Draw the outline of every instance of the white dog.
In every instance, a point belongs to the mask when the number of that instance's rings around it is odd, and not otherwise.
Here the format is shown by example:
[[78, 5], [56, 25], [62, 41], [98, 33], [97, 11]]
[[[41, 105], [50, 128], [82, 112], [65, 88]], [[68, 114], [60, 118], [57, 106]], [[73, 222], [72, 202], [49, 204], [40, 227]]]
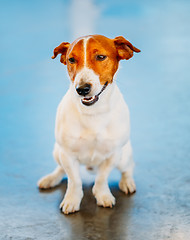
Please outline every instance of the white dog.
[[70, 87], [58, 106], [56, 119], [55, 134], [56, 141], [53, 154], [58, 164], [57, 168], [50, 174], [39, 180], [38, 187], [44, 189], [54, 187], [60, 183], [65, 173], [68, 175], [68, 184], [66, 193], [64, 198], [60, 205], [63, 213], [68, 214], [79, 210], [81, 201], [83, 195], [82, 184], [79, 171], [79, 165], [84, 163], [88, 167], [96, 166], [98, 170], [94, 186], [93, 187], [93, 193], [99, 206], [108, 207], [112, 207], [115, 203], [115, 199], [110, 191], [107, 180], [109, 173], [115, 166], [121, 171], [122, 175], [119, 185], [120, 189], [127, 194], [135, 192], [136, 188], [133, 178], [133, 172], [134, 164], [132, 156], [132, 149], [130, 141], [130, 132], [129, 111], [121, 93], [113, 79], [121, 59], [128, 59], [132, 57], [134, 52], [140, 52], [140, 50], [134, 47], [129, 41], [122, 37], [117, 37], [113, 40], [100, 35], [90, 35], [79, 38], [71, 44], [64, 42], [54, 49], [54, 58], [61, 53], [61, 62], [67, 66], [68, 71], [71, 81]]

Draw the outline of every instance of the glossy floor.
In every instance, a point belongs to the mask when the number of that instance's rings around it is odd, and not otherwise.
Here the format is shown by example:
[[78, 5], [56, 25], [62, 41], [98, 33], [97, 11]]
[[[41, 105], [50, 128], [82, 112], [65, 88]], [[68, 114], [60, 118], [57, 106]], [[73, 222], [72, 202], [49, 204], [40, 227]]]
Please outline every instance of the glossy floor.
[[[0, 1], [1, 34], [0, 75], [0, 134], [0, 239], [41, 239], [59, 240], [85, 239], [148, 240], [156, 239], [188, 240], [190, 235], [190, 80], [189, 62], [190, 56], [190, 31], [189, 27], [190, 17], [190, 2], [185, 0], [159, 1], [102, 1], [98, 0], [64, 1], [59, 0], [51, 1], [10, 1]], [[109, 183], [117, 202], [116, 206], [112, 209], [105, 209], [97, 206], [91, 192], [94, 176], [89, 175], [82, 167], [82, 173], [85, 193], [82, 201], [81, 212], [67, 216], [63, 215], [58, 208], [66, 190], [66, 178], [60, 186], [48, 191], [39, 191], [36, 185], [37, 180], [42, 176], [52, 171], [55, 166], [52, 156], [52, 152], [54, 141], [54, 122], [57, 105], [69, 86], [69, 82], [65, 68], [58, 60], [51, 60], [52, 50], [63, 41], [72, 41], [77, 36], [92, 32], [100, 33], [112, 38], [122, 35], [129, 39], [135, 46], [142, 50], [141, 54], [136, 54], [131, 60], [122, 62], [117, 78], [118, 84], [129, 106], [131, 115], [131, 135], [136, 165], [135, 176], [137, 191], [133, 196], [126, 196], [118, 190], [118, 184], [120, 177], [118, 172], [114, 171], [110, 174]]]

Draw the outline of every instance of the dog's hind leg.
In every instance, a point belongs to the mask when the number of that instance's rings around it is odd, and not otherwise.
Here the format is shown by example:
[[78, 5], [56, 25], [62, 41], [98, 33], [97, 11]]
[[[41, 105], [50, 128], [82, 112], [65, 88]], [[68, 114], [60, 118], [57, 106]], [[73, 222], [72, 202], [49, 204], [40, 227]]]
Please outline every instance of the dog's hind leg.
[[117, 167], [121, 172], [122, 176], [119, 185], [120, 190], [127, 194], [130, 193], [132, 194], [133, 193], [137, 190], [136, 189], [135, 183], [133, 177], [134, 162], [133, 160], [132, 149], [130, 141], [123, 147], [122, 157]]
[[[43, 177], [39, 180], [37, 184], [39, 188], [44, 189], [46, 189], [51, 188], [56, 186], [60, 183], [62, 179], [65, 174], [65, 172], [61, 166], [57, 166], [55, 170], [51, 173]], [[59, 164], [59, 148], [58, 144], [55, 144], [54, 151], [53, 150], [53, 155], [57, 163]]]
[[43, 177], [39, 180], [37, 184], [38, 184], [38, 187], [42, 189], [46, 189], [54, 187], [58, 185], [61, 181], [65, 173], [62, 167], [58, 166], [57, 166], [55, 170], [51, 173]]

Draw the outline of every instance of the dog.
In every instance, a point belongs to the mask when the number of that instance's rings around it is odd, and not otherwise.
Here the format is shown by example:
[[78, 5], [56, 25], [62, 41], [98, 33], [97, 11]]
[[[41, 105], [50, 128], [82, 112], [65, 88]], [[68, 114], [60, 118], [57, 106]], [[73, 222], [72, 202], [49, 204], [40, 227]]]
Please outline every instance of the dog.
[[132, 58], [134, 52], [138, 53], [140, 50], [135, 47], [127, 40], [121, 36], [111, 39], [101, 35], [88, 35], [77, 39], [72, 43], [64, 42], [54, 49], [54, 54], [52, 59], [56, 58], [61, 53], [60, 62], [66, 65], [71, 82], [70, 86], [66, 94], [61, 101], [57, 109], [55, 129], [55, 136], [56, 140], [54, 148], [53, 155], [58, 165], [56, 169], [50, 174], [42, 178], [38, 182], [39, 189], [45, 189], [54, 187], [60, 183], [65, 173], [68, 178], [67, 190], [63, 200], [60, 205], [60, 208], [64, 214], [67, 214], [79, 211], [81, 201], [83, 196], [82, 183], [79, 170], [80, 164], [84, 164], [88, 168], [97, 167], [97, 173], [94, 185], [92, 191], [99, 206], [108, 207], [115, 205], [115, 199], [109, 188], [107, 178], [111, 171], [115, 167], [121, 171], [121, 179], [119, 185], [120, 190], [127, 194], [136, 192], [136, 188], [133, 175], [134, 164], [130, 139], [130, 127], [129, 110], [119, 89], [116, 84], [114, 78], [118, 69], [120, 60]]

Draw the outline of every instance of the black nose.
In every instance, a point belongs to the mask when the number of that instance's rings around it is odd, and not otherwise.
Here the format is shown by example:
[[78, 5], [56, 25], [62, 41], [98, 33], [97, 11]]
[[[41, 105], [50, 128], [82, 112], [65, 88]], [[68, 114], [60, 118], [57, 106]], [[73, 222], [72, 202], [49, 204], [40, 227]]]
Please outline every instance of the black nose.
[[91, 85], [89, 84], [85, 84], [83, 85], [78, 87], [78, 85], [76, 89], [76, 90], [79, 95], [85, 96], [89, 93], [91, 89]]

